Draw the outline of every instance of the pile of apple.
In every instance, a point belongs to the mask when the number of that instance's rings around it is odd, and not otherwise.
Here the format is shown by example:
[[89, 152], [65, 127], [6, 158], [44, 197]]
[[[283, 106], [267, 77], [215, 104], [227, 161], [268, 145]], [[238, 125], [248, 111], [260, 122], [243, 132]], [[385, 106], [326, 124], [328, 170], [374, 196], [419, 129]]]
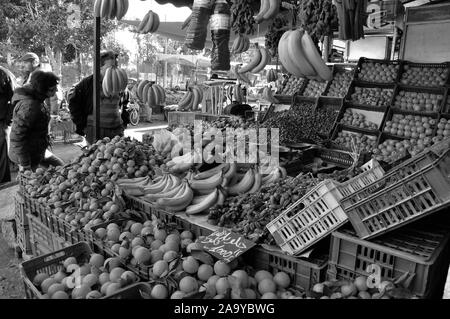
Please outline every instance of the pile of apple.
[[373, 151], [374, 157], [376, 160], [385, 162], [390, 163], [394, 162], [403, 158], [408, 154], [408, 149], [411, 149], [412, 146], [410, 140], [402, 140], [387, 139], [383, 143], [379, 144], [378, 148]]
[[399, 109], [410, 111], [421, 112], [438, 112], [443, 99], [443, 95], [441, 94], [424, 93], [416, 92], [412, 92], [400, 90], [398, 94], [395, 99], [394, 106]]
[[368, 63], [363, 63], [360, 71], [357, 75], [357, 78], [362, 81], [378, 83], [391, 83], [396, 81], [399, 68], [399, 64], [380, 63], [366, 62]]
[[405, 85], [427, 87], [431, 87], [442, 86], [444, 85], [449, 73], [449, 69], [445, 68], [437, 67], [439, 68], [431, 67], [416, 67], [410, 66], [406, 64], [404, 67], [404, 72], [401, 79], [401, 84]]
[[376, 130], [378, 129], [378, 125], [365, 119], [365, 115], [357, 112], [350, 109], [346, 109], [346, 110], [341, 121], [341, 123], [347, 125], [360, 128], [372, 130]]
[[353, 79], [353, 71], [347, 71], [349, 72], [337, 73], [334, 77], [334, 78], [331, 83], [327, 93], [326, 95], [332, 97], [345, 97], [352, 81]]
[[277, 91], [278, 94], [285, 95], [293, 95], [299, 92], [302, 87], [305, 80], [304, 78], [297, 78], [293, 76], [291, 76], [288, 80], [284, 85], [284, 86]]
[[336, 138], [333, 142], [348, 150], [352, 150], [355, 146], [359, 152], [372, 152], [373, 149], [375, 149], [377, 141], [377, 136], [368, 135], [360, 133], [356, 133], [347, 131], [340, 131]]
[[103, 256], [99, 254], [92, 254], [87, 258], [81, 255], [78, 259], [74, 257], [70, 257], [64, 260], [59, 266], [59, 271], [54, 274], [40, 273], [36, 274], [34, 278], [30, 278], [32, 282], [39, 290], [42, 294], [44, 299], [97, 299], [107, 297], [140, 280], [133, 272], [125, 269], [119, 259], [115, 258], [109, 258], [105, 260]]
[[325, 90], [327, 85], [327, 82], [321, 82], [314, 80], [309, 80], [307, 85], [303, 93], [304, 96], [309, 97], [320, 97]]
[[434, 142], [438, 142], [441, 141], [446, 138], [450, 137], [450, 119], [442, 118], [441, 118], [437, 126], [437, 130], [436, 135], [433, 139]]
[[391, 102], [394, 93], [394, 89], [377, 88], [355, 87], [355, 92], [351, 96], [351, 101], [358, 104], [362, 104], [377, 107], [381, 107], [388, 106]]

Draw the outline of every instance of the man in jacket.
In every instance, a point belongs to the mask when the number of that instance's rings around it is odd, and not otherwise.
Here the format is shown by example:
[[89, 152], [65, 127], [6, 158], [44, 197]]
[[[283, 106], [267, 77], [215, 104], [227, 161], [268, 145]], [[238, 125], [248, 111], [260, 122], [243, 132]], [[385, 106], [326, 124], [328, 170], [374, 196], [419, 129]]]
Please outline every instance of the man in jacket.
[[11, 72], [4, 68], [0, 66], [0, 184], [9, 182], [11, 181], [10, 168], [10, 164], [8, 156], [7, 133], [7, 127], [11, 124], [12, 112], [11, 98], [12, 98], [15, 87], [15, 79]]
[[[68, 94], [68, 101], [71, 114], [72, 120], [76, 126], [76, 133], [82, 136], [86, 136], [87, 142], [91, 144], [95, 143], [93, 136], [94, 132], [93, 103], [93, 74], [81, 80]], [[101, 90], [100, 97], [100, 136], [97, 136], [98, 140], [107, 137], [113, 138], [118, 135], [122, 136], [124, 132], [123, 121], [119, 109], [120, 96], [106, 97], [103, 94], [103, 90]], [[101, 87], [103, 78], [107, 69], [112, 66], [117, 66], [117, 54], [111, 51], [106, 51], [101, 53], [100, 59], [101, 71], [101, 79], [99, 85]]]
[[27, 52], [20, 60], [22, 63], [22, 70], [24, 74], [24, 81], [22, 85], [25, 85], [30, 83], [31, 75], [33, 72], [40, 69], [40, 60], [37, 54], [36, 54], [32, 52]]

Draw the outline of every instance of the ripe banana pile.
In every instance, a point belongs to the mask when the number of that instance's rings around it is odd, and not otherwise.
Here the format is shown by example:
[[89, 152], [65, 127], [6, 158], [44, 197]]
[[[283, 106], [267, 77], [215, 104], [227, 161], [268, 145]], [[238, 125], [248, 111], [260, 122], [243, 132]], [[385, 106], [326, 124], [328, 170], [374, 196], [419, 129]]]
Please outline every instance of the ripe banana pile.
[[203, 91], [197, 86], [194, 87], [189, 89], [189, 90], [178, 103], [178, 109], [181, 111], [193, 111], [198, 109], [200, 103], [202, 102], [203, 98]]
[[278, 45], [278, 52], [279, 58], [284, 68], [290, 73], [298, 77], [304, 77], [320, 81], [330, 81], [332, 78], [332, 73], [329, 67], [326, 65], [318, 51], [308, 32], [301, 29], [294, 30], [290, 30], [285, 32], [281, 38]]
[[267, 82], [273, 82], [277, 81], [278, 77], [277, 71], [274, 69], [270, 69], [269, 71], [268, 69], [267, 78]]
[[236, 85], [230, 85], [227, 89], [226, 94], [228, 99], [233, 102], [235, 101], [239, 103], [242, 103], [246, 101], [242, 86], [240, 85], [242, 84], [238, 84]]
[[157, 31], [159, 27], [160, 23], [160, 19], [158, 15], [159, 14], [157, 14], [151, 10], [144, 16], [144, 17], [140, 24], [138, 26], [136, 30], [137, 32], [142, 34], [153, 33]]
[[143, 103], [148, 104], [151, 108], [158, 105], [162, 105], [165, 103], [166, 97], [165, 91], [162, 86], [156, 84], [152, 84], [147, 80], [145, 80], [140, 82], [136, 89], [136, 93], [138, 97]]
[[246, 74], [240, 72], [241, 68], [240, 69], [240, 65], [236, 64], [232, 69], [232, 75], [234, 78], [235, 76], [237, 80], [241, 82], [246, 83], [251, 85], [251, 81], [250, 80], [247, 76]]
[[265, 86], [262, 93], [262, 98], [266, 101], [272, 104], [277, 104], [281, 103], [273, 96], [273, 94], [272, 90], [270, 86]]
[[128, 82], [128, 78], [125, 70], [115, 67], [111, 67], [106, 70], [105, 75], [102, 82], [102, 86], [103, 92], [105, 96], [110, 97], [118, 94], [126, 89]]
[[256, 44], [250, 62], [239, 70], [238, 72], [242, 74], [247, 72], [258, 73], [264, 70], [265, 66], [270, 62], [271, 58], [269, 51], [264, 47], [261, 47]]
[[250, 40], [247, 36], [239, 34], [235, 39], [232, 46], [231, 51], [232, 54], [239, 54], [247, 51], [250, 47]]
[[263, 22], [274, 18], [278, 14], [280, 10], [281, 0], [261, 0], [261, 4], [259, 12], [254, 18], [255, 20], [258, 24]]
[[96, 0], [94, 6], [94, 16], [99, 17], [103, 19], [115, 19], [120, 20], [124, 17], [128, 10], [129, 6], [129, 0]]

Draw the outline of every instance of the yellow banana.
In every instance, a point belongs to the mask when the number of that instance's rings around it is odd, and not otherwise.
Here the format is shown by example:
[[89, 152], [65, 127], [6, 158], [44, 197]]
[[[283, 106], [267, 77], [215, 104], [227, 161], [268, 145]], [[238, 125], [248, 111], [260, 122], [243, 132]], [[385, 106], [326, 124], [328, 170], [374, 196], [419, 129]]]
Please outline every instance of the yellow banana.
[[260, 47], [262, 48], [259, 48], [261, 55], [261, 60], [259, 64], [253, 69], [250, 71], [253, 73], [258, 73], [264, 69], [270, 60], [270, 55], [268, 51], [265, 47]]
[[152, 14], [154, 14], [152, 27], [150, 31], [152, 33], [156, 32], [158, 30], [160, 23], [160, 19], [158, 14], [154, 13]]
[[120, 21], [126, 14], [128, 10], [129, 3], [128, 0], [116, 0], [116, 4], [117, 10], [116, 18]]
[[120, 82], [120, 91], [124, 91], [126, 88], [128, 84], [128, 77], [125, 70], [120, 68], [116, 69], [118, 70], [121, 81]]
[[303, 50], [302, 39], [303, 34], [304, 30], [298, 30], [298, 29], [291, 32], [288, 39], [288, 53], [292, 61], [305, 76], [314, 76], [317, 74], [313, 67], [307, 59]]
[[194, 110], [197, 109], [198, 106], [200, 102], [200, 96], [198, 91], [196, 87], [194, 87], [192, 91], [193, 93], [192, 107]]
[[184, 207], [186, 207], [191, 203], [194, 196], [194, 194], [192, 190], [189, 186], [184, 186], [184, 192], [180, 195], [175, 197], [167, 198], [161, 198], [157, 200], [157, 204], [163, 206], [172, 206], [179, 207], [177, 206], [187, 205]]
[[144, 191], [146, 195], [151, 194], [155, 194], [159, 193], [166, 187], [168, 179], [169, 178], [167, 174], [165, 174], [163, 178], [161, 180], [154, 184], [144, 188]]
[[94, 6], [94, 17], [101, 17], [102, 0], [96, 0]]
[[157, 84], [155, 84], [159, 91], [160, 91], [161, 97], [162, 101], [161, 99], [161, 104], [164, 104], [166, 100], [166, 95], [165, 91], [163, 87]]
[[263, 16], [263, 20], [268, 20], [273, 18], [278, 14], [280, 5], [280, 0], [269, 0], [269, 7], [268, 9]]
[[237, 169], [237, 164], [233, 162], [234, 163], [230, 163], [230, 167], [228, 171], [225, 173], [224, 174], [224, 178], [228, 179], [230, 181], [236, 175]]
[[262, 182], [264, 185], [268, 185], [279, 180], [281, 177], [281, 173], [278, 167], [277, 169], [276, 167], [275, 171], [274, 171], [268, 175], [264, 177], [263, 176]]
[[261, 59], [262, 58], [261, 53], [257, 45], [258, 44], [255, 44], [256, 46], [250, 62], [238, 71], [240, 74], [248, 72], [252, 70], [260, 63]]
[[281, 178], [283, 179], [287, 178], [288, 175], [286, 170], [285, 168], [280, 166], [279, 169], [281, 174]]
[[142, 99], [143, 103], [145, 103], [145, 105], [148, 101], [148, 93], [150, 89], [151, 91], [151, 86], [153, 85], [149, 82], [144, 88], [143, 90]]
[[290, 55], [289, 57], [288, 47], [287, 47], [289, 35], [293, 31], [289, 30], [284, 33], [280, 39], [278, 46], [278, 52], [279, 58], [284, 68], [290, 73], [298, 77], [303, 77], [303, 75], [297, 67], [291, 60]]
[[181, 110], [188, 109], [188, 107], [192, 104], [193, 100], [193, 95], [192, 91], [189, 91], [187, 94], [187, 96], [183, 103], [180, 102], [179, 107]]
[[149, 18], [145, 27], [143, 31], [144, 34], [145, 32], [145, 34], [150, 32], [153, 26], [154, 21], [154, 17], [155, 17], [153, 12], [150, 10]]
[[190, 185], [193, 190], [197, 190], [201, 191], [206, 190], [211, 190], [215, 188], [221, 184], [223, 180], [223, 173], [221, 170], [212, 176], [206, 179], [199, 180], [195, 180], [195, 179], [190, 181]]
[[139, 85], [137, 89], [137, 94], [140, 99], [143, 100], [143, 91], [146, 85], [150, 83], [148, 80], [143, 80], [145, 81], [142, 81]]
[[119, 74], [117, 70], [117, 68], [112, 68], [111, 72], [112, 82], [112, 94], [115, 95], [119, 93], [120, 91], [120, 79]]
[[114, 0], [108, 0], [109, 2], [109, 9], [110, 9], [109, 11], [108, 18], [111, 20], [115, 18], [116, 14], [116, 1]]
[[254, 18], [257, 23], [261, 23], [263, 20], [263, 18], [266, 13], [269, 9], [270, 5], [269, 0], [261, 0], [261, 4], [259, 12]]
[[194, 176], [194, 179], [199, 180], [206, 179], [211, 177], [215, 175], [219, 172], [223, 172], [225, 173], [230, 168], [230, 164], [228, 163], [224, 163], [217, 166], [215, 167], [206, 171], [199, 173]]
[[102, 0], [101, 7], [101, 18], [104, 19], [108, 18], [110, 10], [110, 0]]
[[197, 214], [204, 212], [216, 204], [218, 196], [218, 191], [216, 188], [211, 194], [206, 197], [203, 201], [195, 205], [191, 205], [186, 208], [186, 214], [190, 215]]
[[226, 196], [223, 190], [222, 192], [222, 189], [219, 189], [218, 192], [218, 198], [216, 204], [216, 205], [221, 206], [223, 206], [225, 202], [226, 198]]
[[150, 177], [148, 176], [144, 177], [142, 177], [130, 179], [119, 179], [115, 182], [120, 185], [121, 184], [134, 184], [149, 183], [150, 181]]
[[247, 171], [247, 172], [239, 183], [228, 188], [228, 194], [232, 196], [236, 196], [240, 194], [243, 194], [250, 190], [253, 186], [255, 177], [254, 173], [255, 172], [251, 169]]
[[150, 18], [151, 12], [148, 12], [144, 17], [143, 19], [137, 28], [137, 32], [142, 33], [143, 33], [143, 32], [146, 27], [148, 23], [148, 21]]
[[108, 97], [111, 95], [110, 88], [111, 84], [109, 82], [111, 69], [109, 68], [108, 68], [105, 73], [102, 83], [102, 87], [104, 95], [107, 97]]
[[154, 194], [145, 195], [143, 198], [145, 200], [149, 202], [155, 202], [160, 198], [169, 197], [173, 197], [177, 195], [184, 185], [185, 184], [181, 184], [169, 191], [164, 193]]
[[314, 69], [316, 73], [322, 80], [326, 81], [330, 81], [332, 78], [332, 73], [328, 66], [324, 62], [315, 46], [315, 45], [307, 31], [305, 31], [302, 37], [301, 41], [306, 58], [310, 63]]
[[262, 185], [262, 177], [261, 173], [257, 170], [254, 171], [255, 176], [254, 183], [252, 187], [248, 192], [249, 194], [253, 194], [259, 191]]

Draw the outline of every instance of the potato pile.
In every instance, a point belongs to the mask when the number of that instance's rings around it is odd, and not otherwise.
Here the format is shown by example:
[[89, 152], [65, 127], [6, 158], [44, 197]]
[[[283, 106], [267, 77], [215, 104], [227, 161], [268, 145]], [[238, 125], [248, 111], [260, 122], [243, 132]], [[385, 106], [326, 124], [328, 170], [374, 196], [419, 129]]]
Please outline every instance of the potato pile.
[[345, 97], [346, 94], [353, 79], [353, 71], [350, 71], [342, 73], [337, 73], [331, 83], [328, 91], [326, 95], [326, 96], [339, 97]]
[[284, 86], [278, 90], [278, 94], [285, 95], [293, 95], [299, 92], [305, 80], [306, 79], [300, 78], [298, 78], [291, 76]]
[[450, 137], [450, 119], [442, 118], [441, 118], [437, 126], [437, 130], [435, 138], [433, 138], [433, 141], [436, 142], [442, 141], [444, 139]]
[[401, 80], [401, 84], [406, 85], [416, 86], [429, 87], [443, 86], [448, 75], [449, 70], [447, 68], [419, 67], [412, 67], [408, 65], [405, 65]]
[[384, 63], [377, 63], [369, 62], [364, 64], [363, 62], [361, 70], [357, 76], [358, 79], [364, 81], [368, 82], [381, 83], [390, 83], [395, 82], [399, 69], [399, 65], [390, 64]]
[[355, 87], [355, 92], [351, 96], [351, 101], [358, 104], [363, 104], [371, 106], [379, 107], [388, 106], [391, 102], [393, 95], [394, 91], [393, 89], [375, 88]]
[[310, 80], [307, 85], [303, 94], [304, 96], [311, 97], [320, 97], [325, 90], [327, 85], [327, 82], [321, 82], [314, 80]]
[[347, 125], [360, 128], [372, 130], [376, 130], [378, 129], [378, 125], [365, 119], [365, 115], [360, 113], [355, 112], [350, 109], [347, 109], [344, 114], [343, 119], [342, 117], [341, 123]]
[[438, 112], [443, 99], [443, 94], [437, 94], [414, 92], [410, 92], [402, 90], [401, 89], [395, 99], [394, 106], [399, 109], [410, 111], [421, 112]]
[[354, 145], [357, 147], [360, 152], [371, 152], [376, 146], [377, 138], [376, 136], [361, 134], [363, 133], [356, 133], [344, 131], [339, 132], [337, 137], [334, 141], [334, 143], [339, 145], [345, 149], [352, 150], [352, 141], [354, 141]]

